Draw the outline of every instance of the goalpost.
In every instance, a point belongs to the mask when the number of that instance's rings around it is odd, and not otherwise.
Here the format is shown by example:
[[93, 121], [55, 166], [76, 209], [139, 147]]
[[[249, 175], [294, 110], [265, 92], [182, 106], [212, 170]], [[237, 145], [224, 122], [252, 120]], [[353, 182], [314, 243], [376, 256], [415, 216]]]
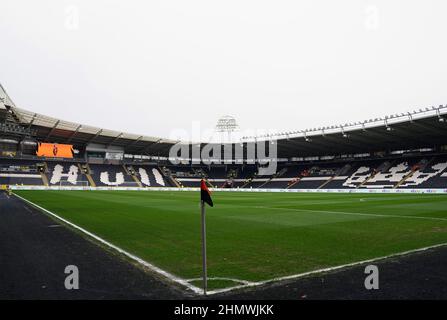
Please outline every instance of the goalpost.
[[66, 180], [62, 180], [59, 182], [59, 186], [62, 187], [72, 187], [76, 186], [83, 187], [89, 187], [90, 185], [88, 181], [76, 181], [76, 183], [74, 184]]
[[[111, 185], [97, 184], [96, 187], [109, 188], [107, 187], [114, 188], [138, 188], [145, 187], [145, 186], [134, 181], [125, 181], [125, 182], [118, 185], [116, 185], [112, 183]], [[74, 184], [66, 180], [62, 180], [57, 184], [52, 186], [67, 187], [89, 187], [91, 186], [89, 182], [87, 180], [83, 181], [78, 181]]]

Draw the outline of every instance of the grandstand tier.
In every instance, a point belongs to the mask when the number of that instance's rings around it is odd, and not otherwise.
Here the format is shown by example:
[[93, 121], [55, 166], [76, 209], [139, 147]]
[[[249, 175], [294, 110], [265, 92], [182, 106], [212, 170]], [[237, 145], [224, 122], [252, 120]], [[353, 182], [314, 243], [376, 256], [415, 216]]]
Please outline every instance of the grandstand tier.
[[184, 187], [198, 187], [202, 178], [206, 179], [210, 186], [215, 188], [284, 189], [376, 189], [409, 188], [414, 189], [447, 188], [447, 155], [407, 156], [379, 160], [375, 159], [358, 161], [348, 160], [343, 161], [315, 162], [306, 165], [289, 163], [280, 165], [276, 173], [270, 176], [256, 176], [258, 167], [254, 165], [246, 165], [242, 168], [234, 165], [220, 166], [215, 170], [213, 166], [192, 166], [166, 165], [161, 168], [155, 165], [145, 164], [87, 164], [80, 161], [36, 160], [27, 160], [8, 158], [0, 158], [0, 184], [13, 185], [83, 186], [124, 187], [177, 187], [169, 181], [174, 180]]

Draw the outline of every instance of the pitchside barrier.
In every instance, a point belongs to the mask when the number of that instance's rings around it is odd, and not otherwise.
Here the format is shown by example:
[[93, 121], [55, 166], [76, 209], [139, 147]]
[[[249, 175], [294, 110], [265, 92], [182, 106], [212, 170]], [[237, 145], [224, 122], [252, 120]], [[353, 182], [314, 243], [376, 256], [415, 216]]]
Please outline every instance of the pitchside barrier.
[[[222, 192], [267, 192], [310, 193], [388, 193], [392, 194], [401, 193], [417, 193], [440, 194], [447, 194], [447, 189], [440, 188], [434, 189], [260, 189], [238, 188], [240, 189], [232, 188], [210, 188], [211, 191]], [[57, 186], [12, 186], [9, 187], [13, 190], [92, 190], [90, 191], [99, 190], [122, 191], [128, 190], [139, 191], [199, 191], [201, 188], [183, 187], [185, 188], [165, 187], [101, 187], [79, 186], [65, 186], [61, 185]]]

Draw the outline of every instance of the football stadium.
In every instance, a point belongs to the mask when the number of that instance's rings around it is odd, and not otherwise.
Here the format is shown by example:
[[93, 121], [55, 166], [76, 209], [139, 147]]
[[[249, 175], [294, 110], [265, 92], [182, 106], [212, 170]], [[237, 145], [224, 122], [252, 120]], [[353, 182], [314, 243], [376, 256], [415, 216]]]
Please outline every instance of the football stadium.
[[85, 318], [84, 306], [95, 305], [117, 317], [131, 317], [139, 306], [144, 317], [163, 319], [234, 318], [281, 319], [290, 312], [295, 319], [310, 311], [312, 315], [341, 308], [344, 318], [354, 305], [366, 306], [355, 317], [379, 310], [379, 303], [398, 306], [399, 317], [422, 304], [423, 317], [434, 307], [425, 300], [437, 300], [442, 308], [447, 296], [447, 61], [445, 1], [367, 0], [312, 1], [196, 0], [108, 1], [62, 0], [19, 1], [4, 0], [0, 7], [0, 32], [2, 43], [0, 58], [0, 302], [15, 312], [27, 310], [37, 314], [62, 316], [77, 312]]
[[[156, 137], [140, 136], [93, 127], [54, 118], [17, 107], [2, 86], [1, 94], [1, 136], [0, 183], [2, 187], [2, 233], [11, 237], [6, 243], [14, 242], [15, 250], [21, 251], [32, 242], [35, 251], [25, 263], [46, 265], [49, 261], [42, 261], [47, 250], [64, 250], [56, 235], [39, 234], [27, 229], [32, 223], [45, 224], [60, 232], [59, 226], [79, 241], [85, 240], [117, 259], [142, 270], [164, 287], [171, 287], [172, 296], [200, 297], [204, 293], [200, 214], [200, 183], [210, 190], [214, 207], [207, 209], [207, 296], [245, 296], [262, 297], [265, 288], [281, 293], [281, 286], [328, 274], [335, 275], [375, 262], [400, 261], [416, 256], [415, 271], [424, 272], [424, 255], [434, 255], [440, 265], [444, 264], [447, 240], [447, 106], [442, 105], [355, 123], [259, 137], [257, 143], [277, 147], [276, 170], [268, 175], [265, 164], [249, 159], [250, 136], [243, 143], [218, 145], [219, 149], [242, 150], [242, 157], [225, 159], [224, 163], [196, 164], [192, 157], [173, 164], [169, 153], [179, 142]], [[2, 288], [3, 298], [28, 296], [15, 284]], [[16, 271], [13, 258], [6, 266], [2, 276], [14, 280]], [[69, 247], [67, 254], [74, 260], [84, 249]], [[182, 143], [183, 149], [205, 148], [205, 144]], [[445, 292], [431, 292], [432, 297], [445, 297]], [[39, 297], [38, 287], [29, 294]], [[3, 246], [3, 253], [9, 254], [11, 250]], [[40, 249], [43, 257], [34, 260]]]

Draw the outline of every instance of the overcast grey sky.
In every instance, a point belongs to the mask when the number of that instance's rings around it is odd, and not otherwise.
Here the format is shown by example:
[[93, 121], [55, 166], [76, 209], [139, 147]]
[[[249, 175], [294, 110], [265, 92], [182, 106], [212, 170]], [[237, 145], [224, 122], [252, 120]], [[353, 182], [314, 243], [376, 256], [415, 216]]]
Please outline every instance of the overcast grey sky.
[[0, 81], [19, 107], [68, 120], [133, 133], [169, 137], [173, 129], [190, 129], [192, 121], [200, 121], [202, 129], [212, 128], [221, 115], [230, 114], [237, 118], [242, 129], [262, 129], [294, 130], [353, 121], [447, 103], [447, 2], [443, 0], [369, 0], [318, 0], [298, 1], [228, 0], [224, 1], [168, 0], [135, 1], [87, 0], [0, 0]]

